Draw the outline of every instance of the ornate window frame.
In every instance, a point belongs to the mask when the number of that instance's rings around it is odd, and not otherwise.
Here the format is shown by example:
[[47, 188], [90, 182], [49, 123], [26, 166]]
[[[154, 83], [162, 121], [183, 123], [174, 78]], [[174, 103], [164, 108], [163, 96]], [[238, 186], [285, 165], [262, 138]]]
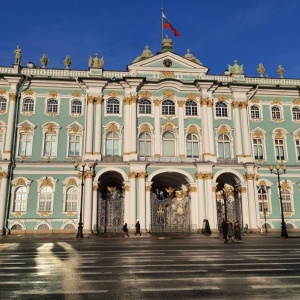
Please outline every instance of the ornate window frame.
[[[57, 157], [58, 141], [59, 135], [59, 131], [61, 127], [55, 122], [48, 122], [46, 123], [45, 123], [41, 126], [43, 135], [41, 157], [45, 159], [50, 160]], [[45, 155], [46, 148], [46, 140], [47, 134], [51, 134], [56, 136], [56, 142], [55, 155]]]
[[[266, 131], [258, 127], [251, 131], [251, 143], [252, 147], [253, 159], [256, 161], [265, 161], [267, 160], [266, 145], [266, 139], [265, 137]], [[254, 139], [260, 139], [261, 141], [262, 153], [263, 157], [255, 157], [255, 148]]]
[[[199, 105], [197, 101], [193, 99], [187, 99], [185, 102], [185, 117], [194, 117], [199, 116]], [[194, 105], [189, 105], [192, 104]], [[191, 112], [188, 112], [189, 111]]]
[[[27, 158], [31, 158], [33, 153], [33, 143], [35, 130], [33, 130], [37, 127], [34, 124], [27, 120], [26, 120], [21, 123], [17, 125], [17, 131], [18, 129], [17, 136], [17, 143], [16, 145], [17, 153], [16, 157], [22, 158], [22, 160], [25, 160]], [[26, 152], [25, 155], [21, 155], [20, 152], [21, 134], [23, 134], [24, 133], [29, 134], [32, 136], [31, 143], [30, 155], [26, 155], [28, 154]]]
[[[72, 96], [69, 101], [69, 115], [74, 118], [78, 118], [84, 115], [84, 110], [85, 106], [84, 95], [82, 95], [79, 91], [75, 91], [72, 95]], [[78, 101], [81, 102], [81, 112], [73, 112], [73, 103], [74, 101]]]
[[[295, 213], [294, 193], [294, 188], [293, 188], [295, 183], [290, 180], [281, 180], [281, 188], [283, 205], [288, 202], [290, 202], [291, 208], [291, 210], [289, 211], [283, 211], [284, 216], [289, 217], [293, 216]], [[285, 200], [285, 195], [284, 191], [286, 190], [290, 192], [289, 193], [290, 200], [288, 201]], [[278, 191], [278, 186], [277, 189]]]
[[[67, 146], [66, 153], [66, 158], [72, 158], [72, 160], [74, 160], [79, 157], [82, 157], [83, 138], [83, 133], [84, 127], [80, 124], [77, 122], [73, 122], [66, 127], [67, 131], [67, 143], [66, 148]], [[74, 156], [70, 155], [70, 140], [72, 135], [75, 135], [80, 137], [80, 152], [78, 156]]]
[[296, 159], [297, 162], [300, 162], [300, 129], [298, 130], [297, 130], [293, 132], [294, 142], [295, 147]]
[[[104, 100], [105, 106], [105, 116], [116, 116], [121, 117], [122, 115], [121, 103], [122, 103], [119, 97], [115, 96], [107, 96], [109, 97], [105, 97], [105, 102]], [[108, 103], [112, 101], [114, 101], [115, 102], [110, 104]], [[109, 111], [109, 109], [112, 109], [112, 111]]]
[[[217, 121], [218, 119], [225, 120], [223, 119], [230, 120], [231, 118], [231, 116], [230, 103], [228, 99], [218, 99], [218, 100], [214, 102], [214, 117]], [[228, 115], [223, 115], [223, 112], [221, 113], [222, 115], [217, 115], [218, 106], [217, 106], [219, 103], [225, 105], [226, 105], [226, 114]], [[223, 108], [220, 109], [223, 110]], [[224, 108], [225, 110], [225, 107]]]
[[[255, 103], [250, 106], [250, 117], [251, 121], [256, 122], [256, 123], [261, 122], [263, 118], [262, 117], [262, 106], [257, 103]], [[257, 109], [255, 112], [255, 114], [259, 113], [258, 114], [258, 116], [256, 115], [255, 116], [253, 115], [254, 113], [252, 109], [254, 108], [258, 108]]]
[[161, 105], [161, 115], [164, 116], [176, 116], [177, 114], [176, 102], [172, 99], [170, 98], [166, 98], [162, 100]]
[[[267, 179], [263, 178], [262, 178], [258, 180], [257, 185], [257, 193], [258, 205], [261, 203], [263, 203], [265, 201], [267, 202], [267, 206], [268, 210], [266, 211], [266, 215], [272, 214], [273, 210], [272, 195], [272, 191], [271, 186], [272, 188], [272, 182]], [[260, 194], [259, 189], [262, 188], [266, 191], [267, 199], [260, 199], [259, 194]], [[260, 215], [264, 215], [264, 211], [263, 211], [259, 209], [259, 211]], [[264, 208], [264, 205], [262, 204], [263, 206]]]
[[[300, 124], [300, 106], [292, 106], [291, 109], [292, 119], [294, 123], [299, 124]], [[297, 110], [295, 113], [296, 108]], [[296, 115], [296, 119], [295, 117]]]
[[119, 147], [118, 151], [118, 155], [115, 156], [121, 156], [122, 146], [122, 138], [123, 140], [122, 133], [122, 127], [118, 123], [114, 122], [110, 122], [105, 126], [102, 139], [103, 138], [102, 142], [103, 146], [103, 150], [104, 156], [108, 156], [107, 153], [107, 135], [111, 132], [117, 133], [119, 138], [118, 147]]
[[[276, 161], [280, 162], [284, 162], [288, 161], [287, 138], [288, 133], [285, 129], [281, 128], [275, 128], [272, 132], [273, 145], [274, 149], [274, 157]], [[283, 157], [279, 157], [279, 155], [277, 155], [277, 153], [276, 149], [280, 149], [278, 148], [282, 148], [283, 152]], [[282, 145], [280, 142], [279, 144], [277, 143], [281, 141], [282, 141]]]
[[[202, 139], [200, 134], [200, 130], [202, 130], [197, 126], [193, 124], [187, 128], [187, 129], [185, 137], [185, 156], [189, 159], [197, 159], [201, 157], [202, 153]], [[188, 157], [187, 152], [187, 137], [191, 134], [196, 136], [198, 141], [198, 155], [197, 157], [193, 156], [192, 157]]]
[[[60, 107], [61, 101], [60, 97], [56, 91], [51, 91], [47, 97], [45, 99], [45, 115], [52, 117], [54, 117], [60, 114]], [[57, 111], [50, 111], [48, 110], [49, 106], [49, 102], [52, 100], [56, 100], [57, 102]]]
[[[142, 123], [138, 128], [137, 141], [138, 156], [142, 158], [145, 157], [152, 157], [154, 152], [154, 142], [153, 144], [154, 137], [153, 132], [154, 130], [151, 124], [146, 123]], [[151, 145], [150, 152], [150, 156], [144, 156], [140, 154], [140, 137], [142, 133], [147, 133], [150, 137], [149, 142], [150, 140]]]
[[[23, 177], [18, 177], [12, 180], [11, 197], [13, 200], [11, 204], [10, 212], [16, 217], [20, 217], [25, 214], [27, 213], [28, 197], [30, 191], [30, 187], [32, 180], [28, 180], [27, 178]], [[23, 211], [15, 211], [16, 195], [17, 190], [22, 187], [24, 187], [25, 188], [27, 197], [26, 198], [26, 209]]]
[[[270, 115], [271, 121], [275, 122], [276, 123], [282, 123], [284, 120], [283, 108], [281, 102], [277, 99], [275, 99], [272, 103], [270, 109]], [[276, 112], [275, 110], [276, 108]]]
[[[220, 160], [227, 159], [233, 159], [234, 155], [234, 143], [233, 134], [232, 136], [233, 130], [228, 126], [223, 124], [219, 126], [219, 127], [215, 129], [216, 133], [215, 136], [215, 140], [217, 152], [217, 159], [222, 159]], [[220, 158], [219, 153], [219, 149], [218, 145], [219, 141], [219, 136], [221, 135], [227, 135], [229, 138], [229, 145], [230, 157], [226, 158]]]
[[[178, 137], [175, 131], [167, 128], [164, 129], [161, 135], [161, 153], [162, 157], [168, 158], [177, 157], [178, 149], [177, 141]], [[174, 141], [174, 156], [165, 156], [164, 153], [164, 149], [165, 149], [164, 145], [164, 141]], [[168, 133], [172, 134], [174, 138], [167, 138], [163, 135], [167, 134]]]
[[[148, 116], [152, 116], [153, 114], [153, 101], [152, 103], [151, 99], [143, 97], [138, 100], [138, 114], [141, 115]], [[143, 108], [144, 112], [141, 112], [141, 106], [139, 105], [142, 105], [144, 109]], [[140, 103], [143, 102], [145, 103]], [[150, 113], [149, 111], [150, 109]]]
[[2, 94], [0, 94], [0, 115], [3, 115], [7, 113], [8, 105], [8, 101], [7, 97], [6, 97]]
[[[73, 217], [76, 213], [77, 215], [79, 210], [80, 192], [80, 182], [78, 178], [73, 177], [69, 177], [62, 181], [63, 187], [63, 202], [62, 213], [68, 216], [69, 217]], [[76, 187], [77, 189], [77, 210], [73, 211], [68, 211], [66, 207], [67, 205], [67, 193], [69, 188], [73, 188], [71, 187]]]
[[[35, 114], [36, 106], [36, 100], [37, 96], [35, 92], [34, 93], [31, 89], [27, 89], [22, 93], [21, 97], [20, 114], [24, 116], [31, 116]], [[33, 101], [33, 110], [25, 110], [24, 112], [24, 101], [26, 100], [29, 99]]]
[[4, 149], [5, 136], [6, 132], [7, 125], [2, 121], [0, 121], [0, 134], [2, 138], [1, 140], [0, 147], [0, 157], [2, 156]]

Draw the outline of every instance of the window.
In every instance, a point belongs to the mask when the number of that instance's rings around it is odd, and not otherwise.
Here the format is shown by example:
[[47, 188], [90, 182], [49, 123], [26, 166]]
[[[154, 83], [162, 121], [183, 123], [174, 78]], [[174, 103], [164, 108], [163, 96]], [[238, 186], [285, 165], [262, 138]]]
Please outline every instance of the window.
[[281, 112], [279, 107], [277, 106], [273, 106], [271, 110], [272, 114], [272, 119], [275, 120], [280, 120], [281, 118]]
[[0, 155], [2, 155], [2, 150], [3, 152], [2, 148], [3, 150], [3, 135], [4, 134], [0, 133]]
[[162, 114], [165, 115], [175, 115], [175, 104], [172, 100], [168, 99], [162, 102]]
[[275, 139], [275, 148], [276, 156], [276, 160], [285, 160], [284, 142], [284, 140], [282, 139]]
[[106, 137], [106, 155], [109, 156], [118, 156], [119, 154], [119, 136], [117, 133], [113, 132], [109, 132]]
[[252, 105], [251, 108], [251, 118], [254, 119], [259, 119], [260, 117], [260, 110], [258, 106], [256, 105]]
[[229, 135], [222, 134], [218, 136], [218, 157], [221, 158], [225, 159], [226, 158], [230, 158], [230, 140], [228, 136]]
[[76, 99], [74, 100], [72, 100], [71, 103], [71, 113], [74, 114], [81, 114], [82, 112], [82, 102], [80, 100]]
[[140, 99], [138, 103], [139, 103], [139, 113], [142, 114], [151, 114], [151, 101], [147, 99]]
[[72, 186], [67, 189], [66, 198], [66, 204], [65, 211], [70, 212], [75, 212], [77, 211], [78, 193], [78, 189], [76, 186]]
[[70, 134], [69, 137], [69, 152], [68, 156], [70, 157], [74, 157], [81, 156], [81, 136], [76, 134]]
[[32, 143], [33, 137], [31, 133], [20, 133], [19, 147], [19, 151], [18, 155], [21, 156], [31, 156], [32, 154]]
[[300, 120], [300, 108], [298, 107], [293, 107], [292, 110], [293, 116], [293, 120]]
[[107, 100], [107, 113], [110, 114], [119, 114], [120, 107], [119, 102], [119, 100], [114, 98], [111, 98]]
[[185, 105], [185, 109], [186, 115], [195, 116], [198, 114], [197, 109], [197, 103], [195, 101], [191, 100], [187, 100]]
[[0, 111], [4, 111], [5, 113], [7, 106], [7, 101], [4, 97], [0, 97]]
[[188, 134], [186, 140], [186, 156], [189, 158], [198, 158], [199, 156], [199, 141], [197, 135], [193, 134]]
[[218, 101], [216, 104], [216, 117], [228, 117], [228, 110], [227, 105], [226, 103], [222, 101]]
[[169, 132], [165, 132], [162, 137], [163, 142], [162, 147], [162, 152], [164, 157], [174, 157], [175, 155], [175, 138], [173, 133]]
[[151, 155], [151, 138], [150, 134], [146, 132], [142, 132], [139, 137], [139, 155], [142, 157], [150, 157]]
[[259, 187], [258, 192], [259, 210], [261, 212], [265, 212], [269, 211], [269, 204], [268, 189], [265, 187]]
[[288, 189], [282, 189], [281, 193], [282, 197], [283, 212], [290, 212], [294, 211], [292, 209], [292, 204], [290, 192]]
[[39, 211], [41, 212], [44, 211], [48, 212], [52, 210], [52, 206], [53, 192], [52, 188], [48, 186], [46, 186], [41, 188], [39, 201], [38, 210]]
[[44, 152], [43, 156], [50, 157], [54, 157], [56, 156], [57, 142], [57, 135], [55, 134], [46, 133], [45, 135]]
[[25, 186], [19, 186], [15, 191], [14, 207], [13, 210], [15, 212], [24, 212], [26, 211], [27, 201], [27, 190]]
[[258, 138], [253, 138], [254, 155], [254, 159], [259, 160], [260, 160], [264, 159], [263, 150], [263, 144], [262, 139]]
[[58, 113], [58, 101], [56, 99], [50, 98], [52, 99], [48, 99], [47, 104], [47, 113]]
[[34, 110], [34, 100], [30, 98], [25, 98], [24, 100], [23, 98], [23, 103], [22, 112], [33, 112]]
[[300, 161], [300, 140], [296, 140], [295, 142], [296, 144], [296, 148], [297, 160]]

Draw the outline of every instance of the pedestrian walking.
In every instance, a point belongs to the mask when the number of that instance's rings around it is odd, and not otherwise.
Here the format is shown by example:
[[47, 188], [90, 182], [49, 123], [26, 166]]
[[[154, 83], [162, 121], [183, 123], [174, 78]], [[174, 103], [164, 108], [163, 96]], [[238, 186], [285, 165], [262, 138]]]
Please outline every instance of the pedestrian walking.
[[223, 219], [222, 224], [222, 231], [223, 233], [224, 243], [228, 243], [228, 225], [227, 220]]
[[128, 238], [129, 237], [127, 223], [125, 223], [123, 227], [123, 238], [124, 238], [126, 234]]
[[137, 222], [135, 226], [136, 229], [135, 236], [139, 234], [141, 236], [142, 236], [141, 233], [140, 228], [140, 224], [138, 219]]
[[230, 237], [232, 241], [233, 242], [234, 242], [233, 237], [234, 236], [233, 231], [233, 226], [232, 222], [228, 222], [228, 234], [227, 234], [229, 239]]
[[233, 229], [234, 227], [233, 241], [238, 241], [236, 240], [240, 241], [242, 240], [240, 228], [239, 222], [236, 219], [234, 222]]

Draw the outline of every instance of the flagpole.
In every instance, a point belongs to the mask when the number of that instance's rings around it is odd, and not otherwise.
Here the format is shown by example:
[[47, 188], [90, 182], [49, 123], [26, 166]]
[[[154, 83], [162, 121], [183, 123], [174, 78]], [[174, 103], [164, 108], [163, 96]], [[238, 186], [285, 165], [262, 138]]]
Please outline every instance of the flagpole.
[[162, 8], [161, 7], [161, 11], [162, 25], [162, 34], [161, 43], [163, 41], [164, 35], [163, 19], [163, 17], [164, 9]]

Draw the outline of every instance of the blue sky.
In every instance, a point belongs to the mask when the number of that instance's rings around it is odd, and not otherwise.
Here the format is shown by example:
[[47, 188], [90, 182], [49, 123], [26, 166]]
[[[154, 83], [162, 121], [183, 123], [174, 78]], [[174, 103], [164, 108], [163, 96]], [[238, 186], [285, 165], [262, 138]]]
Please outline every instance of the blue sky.
[[300, 54], [299, 23], [300, 1], [296, 0], [226, 0], [185, 0], [115, 0], [111, 1], [101, 0], [81, 1], [53, 0], [49, 1], [39, 0], [15, 0], [6, 2], [1, 8], [0, 51], [0, 66], [10, 66], [14, 60], [13, 51], [19, 44], [22, 50], [22, 66], [31, 61], [40, 66], [40, 59], [45, 52], [50, 60], [48, 68], [64, 68], [63, 61], [68, 53], [73, 61], [71, 69], [88, 69], [88, 58], [96, 53], [104, 57], [104, 70], [126, 70], [126, 66], [139, 56], [147, 44], [153, 53], [161, 51], [161, 14], [160, 10], [163, 4], [165, 14], [171, 23], [180, 33], [182, 37], [175, 37], [170, 29], [164, 31], [173, 39], [174, 52], [183, 56], [188, 48], [210, 70], [208, 74], [222, 74], [224, 70], [236, 60], [243, 65], [246, 76], [259, 76], [256, 70], [259, 63], [263, 63], [267, 76], [278, 78], [276, 71], [279, 64], [284, 65], [286, 78], [300, 78]]

